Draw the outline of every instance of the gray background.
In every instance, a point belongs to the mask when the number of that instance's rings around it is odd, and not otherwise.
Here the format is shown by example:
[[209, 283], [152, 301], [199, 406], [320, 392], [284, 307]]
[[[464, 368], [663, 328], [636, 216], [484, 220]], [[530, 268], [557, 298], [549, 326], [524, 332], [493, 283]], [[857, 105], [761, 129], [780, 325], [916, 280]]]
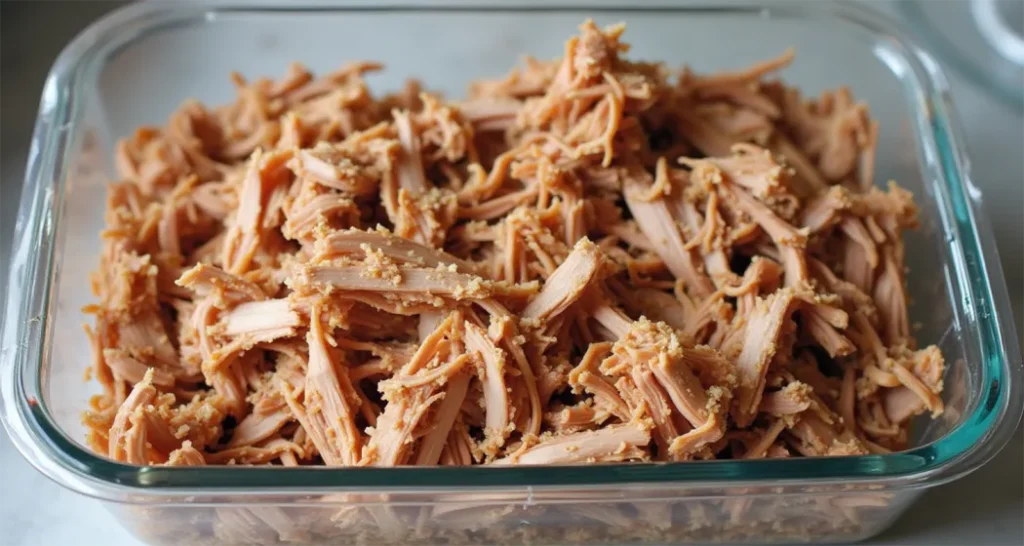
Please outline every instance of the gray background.
[[[60, 49], [85, 25], [120, 3], [100, 1], [4, 1], [0, 3], [0, 213], [0, 271], [6, 280], [7, 260], [27, 152], [43, 79]], [[1013, 305], [1019, 339], [1024, 325], [1024, 273], [1021, 268], [1024, 248], [1024, 118], [1019, 105], [1000, 98], [974, 82], [969, 72], [954, 66], [945, 67], [952, 81], [954, 99], [965, 127], [975, 182], [983, 189], [989, 220], [994, 228]], [[1024, 440], [1020, 429], [1008, 447], [992, 462], [968, 477], [933, 490], [911, 508], [905, 516], [872, 544], [954, 544], [995, 545], [1024, 544]], [[72, 494], [36, 473], [15, 451], [5, 433], [0, 436], [0, 544], [13, 546], [66, 544], [116, 546], [137, 544], [96, 501]], [[906, 16], [894, 2], [870, 2], [876, 8], [898, 17]], [[924, 9], [940, 11], [946, 2], [935, 0]], [[6, 300], [6, 289], [2, 291], [0, 302]]]

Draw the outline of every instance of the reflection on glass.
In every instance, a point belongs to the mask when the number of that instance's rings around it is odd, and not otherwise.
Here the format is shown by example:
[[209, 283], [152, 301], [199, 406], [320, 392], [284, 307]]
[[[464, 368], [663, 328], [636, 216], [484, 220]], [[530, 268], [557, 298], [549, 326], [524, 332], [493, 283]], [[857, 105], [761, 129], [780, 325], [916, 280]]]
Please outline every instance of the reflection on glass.
[[998, 54], [1010, 61], [1024, 67], [1024, 3], [1019, 1], [973, 0], [971, 4], [971, 11], [975, 21], [982, 35]]
[[1024, 107], [1024, 3], [1019, 0], [972, 0], [968, 2], [945, 2], [918, 0], [904, 0], [898, 4], [907, 23], [916, 31], [917, 37], [928, 50], [935, 55], [942, 65], [957, 72], [1002, 100], [1019, 107]]

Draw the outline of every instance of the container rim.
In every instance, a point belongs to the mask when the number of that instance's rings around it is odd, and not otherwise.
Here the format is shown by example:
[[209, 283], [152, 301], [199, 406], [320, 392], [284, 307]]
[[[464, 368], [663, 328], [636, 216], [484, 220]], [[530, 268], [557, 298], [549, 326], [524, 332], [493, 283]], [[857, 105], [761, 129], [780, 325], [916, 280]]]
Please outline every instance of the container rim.
[[[932, 57], [907, 39], [895, 23], [873, 10], [844, 3], [773, 2], [769, 5], [735, 2], [679, 6], [664, 1], [619, 7], [596, 7], [569, 0], [555, 5], [530, 1], [494, 6], [470, 6], [443, 2], [411, 3], [391, 1], [334, 5], [278, 1], [236, 2], [140, 3], [117, 10], [93, 23], [63, 50], [46, 80], [29, 155], [14, 240], [0, 350], [0, 418], [18, 450], [44, 475], [79, 493], [111, 501], [168, 503], [201, 500], [211, 495], [321, 493], [347, 490], [397, 492], [446, 490], [596, 488], [630, 485], [751, 487], [782, 484], [881, 483], [892, 489], [938, 484], [969, 473], [993, 457], [1011, 437], [1022, 411], [1022, 368], [1005, 286], [990, 226], [984, 220], [981, 193], [972, 182], [946, 78]], [[602, 465], [596, 468], [577, 466], [502, 468], [399, 468], [135, 467], [97, 456], [65, 436], [45, 407], [43, 371], [48, 358], [59, 214], [63, 206], [64, 170], [72, 146], [68, 136], [82, 109], [77, 87], [98, 61], [99, 50], [124, 46], [149, 31], [231, 13], [346, 11], [375, 12], [444, 11], [485, 13], [584, 10], [589, 13], [736, 13], [837, 20], [886, 39], [885, 51], [875, 50], [882, 62], [897, 63], [908, 76], [920, 156], [932, 158], [925, 174], [932, 177], [943, 228], [961, 245], [950, 245], [965, 316], [971, 320], [975, 357], [981, 362], [980, 399], [957, 427], [935, 442], [900, 453], [810, 459]]]

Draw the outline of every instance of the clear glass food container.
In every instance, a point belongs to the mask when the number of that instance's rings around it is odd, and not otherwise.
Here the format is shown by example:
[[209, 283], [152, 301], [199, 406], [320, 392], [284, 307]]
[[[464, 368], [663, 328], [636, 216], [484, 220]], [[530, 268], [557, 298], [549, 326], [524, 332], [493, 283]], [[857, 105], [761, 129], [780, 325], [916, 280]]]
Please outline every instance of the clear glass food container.
[[[45, 475], [74, 491], [100, 499], [142, 540], [152, 543], [335, 543], [339, 544], [572, 543], [845, 542], [866, 538], [886, 528], [927, 488], [958, 478], [989, 460], [1010, 437], [1022, 408], [1021, 364], [997, 253], [949, 100], [946, 80], [933, 60], [876, 13], [845, 4], [799, 2], [795, 4], [679, 6], [667, 3], [614, 9], [576, 4], [472, 7], [461, 4], [408, 7], [380, 3], [334, 7], [283, 2], [251, 6], [155, 2], [129, 6], [94, 24], [65, 49], [46, 81], [19, 212], [3, 332], [2, 417], [16, 447]], [[938, 344], [946, 356], [945, 413], [939, 420], [917, 423], [914, 449], [899, 453], [837, 458], [520, 468], [413, 468], [133, 467], [99, 457], [86, 448], [79, 415], [97, 386], [82, 380], [91, 356], [79, 308], [91, 300], [87, 275], [96, 265], [114, 142], [140, 124], [161, 124], [186, 97], [217, 104], [231, 100], [230, 70], [251, 76], [284, 74], [288, 63], [297, 59], [322, 72], [359, 58], [383, 61], [389, 68], [369, 81], [377, 93], [399, 88], [406, 77], [420, 77], [436, 90], [458, 98], [471, 79], [504, 74], [525, 52], [542, 58], [560, 56], [563, 42], [587, 16], [601, 24], [625, 21], [633, 58], [685, 63], [701, 71], [742, 67], [795, 46], [798, 60], [781, 75], [810, 94], [848, 83], [882, 123], [876, 180], [894, 179], [915, 193], [922, 210], [922, 229], [907, 235], [912, 315], [920, 342]]]

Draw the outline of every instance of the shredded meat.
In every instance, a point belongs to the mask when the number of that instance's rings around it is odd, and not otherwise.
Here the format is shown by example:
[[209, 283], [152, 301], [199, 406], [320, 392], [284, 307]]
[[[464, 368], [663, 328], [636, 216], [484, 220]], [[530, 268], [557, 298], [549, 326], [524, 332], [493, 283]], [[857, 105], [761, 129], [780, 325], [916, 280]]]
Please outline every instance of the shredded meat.
[[[115, 162], [121, 179], [109, 186], [99, 268], [92, 280], [97, 303], [88, 306], [94, 375], [103, 388], [84, 417], [92, 448], [120, 462], [169, 465], [244, 464], [359, 466], [577, 463], [839, 455], [903, 449], [913, 416], [942, 413], [944, 359], [937, 346], [918, 347], [908, 312], [903, 231], [918, 224], [912, 196], [892, 182], [886, 190], [872, 186], [879, 126], [845, 88], [809, 99], [769, 75], [793, 62], [793, 51], [745, 70], [707, 75], [627, 59], [622, 25], [601, 29], [588, 20], [555, 61], [533, 60], [503, 78], [473, 83], [465, 100], [450, 102], [412, 82], [398, 95], [375, 97], [362, 77], [381, 65], [358, 62], [321, 78], [294, 64], [280, 81], [234, 79], [239, 99], [217, 109], [186, 101], [164, 127], [143, 127], [118, 144]], [[251, 513], [283, 534], [294, 533], [278, 513]], [[667, 509], [651, 508], [640, 515], [659, 527], [670, 520]], [[370, 510], [373, 519], [391, 521], [392, 513]]]

